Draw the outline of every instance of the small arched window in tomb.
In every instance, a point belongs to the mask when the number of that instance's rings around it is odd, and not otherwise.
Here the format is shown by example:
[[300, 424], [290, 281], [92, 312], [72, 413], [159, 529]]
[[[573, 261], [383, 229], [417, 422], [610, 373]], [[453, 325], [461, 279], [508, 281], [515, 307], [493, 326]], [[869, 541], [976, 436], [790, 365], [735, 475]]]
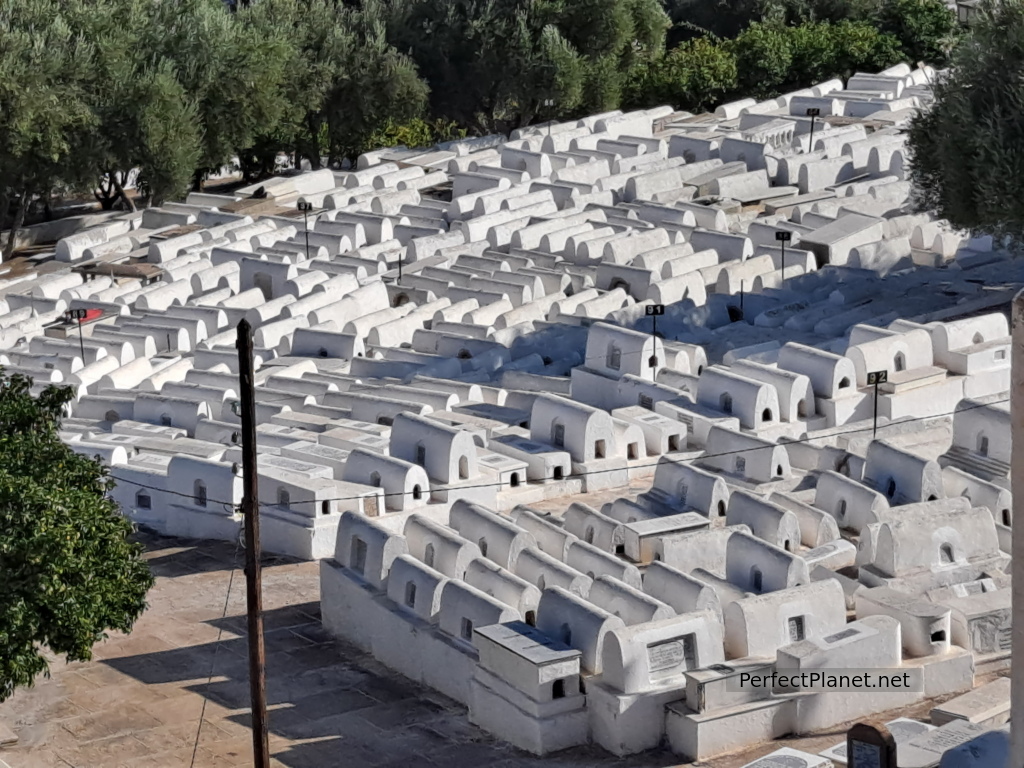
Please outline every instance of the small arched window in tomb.
[[761, 593], [763, 586], [763, 578], [762, 571], [756, 566], [751, 567], [751, 581], [752, 591], [756, 593]]
[[171, 416], [165, 413], [160, 416], [160, 421], [162, 426], [168, 427], [172, 426], [172, 420]]
[[421, 466], [425, 466], [426, 456], [426, 449], [424, 443], [417, 443], [415, 450], [415, 463]]
[[951, 564], [955, 562], [954, 552], [952, 546], [947, 543], [940, 545], [939, 552], [939, 559], [941, 564]]
[[458, 459], [458, 474], [460, 479], [468, 479], [469, 475], [469, 465], [467, 456], [463, 455]]
[[136, 502], [135, 506], [140, 509], [151, 509], [151, 498], [148, 492], [141, 490], [136, 493]]
[[563, 448], [565, 444], [565, 425], [555, 422], [552, 427], [552, 445], [557, 448]]
[[365, 572], [367, 552], [367, 543], [357, 536], [353, 536], [351, 541], [350, 564], [351, 569], [360, 574]]
[[897, 372], [906, 370], [906, 359], [904, 353], [898, 352], [894, 357], [894, 368]]
[[558, 679], [553, 682], [552, 687], [552, 699], [559, 699], [564, 698], [566, 694], [565, 687], [565, 681], [562, 679]]
[[510, 476], [510, 487], [514, 488], [519, 486], [520, 482], [520, 476], [518, 472], [513, 472]]
[[974, 334], [972, 341], [973, 345], [984, 344], [984, 336], [979, 332]]
[[194, 503], [198, 506], [203, 507], [207, 507], [207, 488], [205, 483], [200, 480], [196, 480], [194, 484], [194, 491], [193, 495]]
[[543, 574], [538, 577], [537, 582], [537, 586], [539, 590], [544, 591], [546, 587], [546, 580]]
[[638, 443], [632, 442], [627, 444], [627, 459], [631, 460], [635, 460], [639, 458], [639, 454]]
[[731, 414], [733, 409], [733, 399], [730, 394], [726, 393], [721, 395], [720, 402], [720, 410], [727, 414]]
[[784, 469], [782, 465], [780, 464], [776, 466], [776, 473], [775, 471], [776, 476], [781, 477], [782, 477], [784, 473]]
[[561, 466], [556, 466], [553, 470], [553, 480], [559, 480], [563, 479], [564, 475], [564, 468]]
[[381, 476], [379, 472], [375, 471], [370, 474], [370, 485], [374, 487], [381, 487]]
[[928, 502], [934, 501], [938, 500], [938, 496], [934, 494], [930, 494], [927, 499]]
[[416, 582], [410, 581], [406, 583], [404, 598], [404, 604], [410, 608], [415, 608], [416, 588]]
[[1007, 527], [1011, 527], [1011, 511], [1008, 507], [1001, 510], [1002, 524]]
[[737, 474], [741, 474], [745, 473], [745, 457], [736, 457], [735, 462], [735, 471]]
[[984, 456], [988, 456], [989, 446], [989, 441], [988, 437], [983, 434], [979, 434], [978, 439], [978, 444], [977, 451], [980, 455]]
[[841, 499], [838, 505], [836, 515], [837, 519], [840, 524], [845, 524], [846, 520], [847, 510], [847, 502], [845, 499]]
[[488, 550], [488, 544], [486, 538], [481, 537], [478, 542], [478, 547], [480, 551], [482, 556], [486, 557]]
[[290, 495], [287, 489], [279, 486], [277, 496], [277, 505], [285, 509], [290, 509]]
[[648, 368], [654, 369], [658, 367], [659, 361], [657, 355], [652, 355], [648, 360]]
[[890, 499], [894, 498], [896, 494], [897, 487], [896, 480], [890, 477], [886, 485], [886, 496]]
[[696, 156], [693, 150], [684, 150], [683, 156], [685, 163], [694, 163], [696, 160]]
[[458, 352], [457, 357], [459, 359], [470, 359], [472, 356], [468, 349], [463, 348]]
[[327, 515], [331, 514], [330, 500], [325, 500], [321, 502], [321, 515]]
[[699, 365], [697, 369], [697, 374], [699, 377], [702, 373], [704, 369], [703, 365]]
[[561, 640], [566, 646], [571, 646], [572, 638], [572, 631], [570, 625], [567, 623], [563, 623], [561, 626]]
[[472, 640], [473, 630], [473, 623], [471, 619], [463, 617], [461, 623], [461, 638], [467, 642]]
[[113, 410], [108, 410], [105, 415], [105, 421], [115, 422], [120, 420], [119, 414]]
[[717, 511], [719, 517], [726, 517], [726, 505], [723, 499], [717, 502]]
[[609, 343], [607, 351], [606, 360], [607, 367], [618, 371], [621, 367], [621, 349], [613, 343]]
[[594, 444], [594, 449], [595, 459], [601, 459], [605, 458], [606, 452], [606, 445], [605, 440], [596, 440]]
[[239, 432], [235, 431], [231, 433], [231, 442], [236, 445], [239, 441], [240, 437]]
[[793, 548], [792, 541], [788, 538], [783, 541], [783, 549], [788, 552], [792, 552]]
[[844, 377], [839, 380], [838, 387], [840, 389], [848, 388], [852, 385], [849, 377]]
[[434, 563], [435, 555], [435, 549], [433, 543], [428, 543], [425, 548], [424, 555], [424, 563], [429, 567], [433, 567]]
[[409, 298], [407, 294], [401, 293], [396, 296], [394, 306], [397, 307], [403, 306], [409, 302]]
[[768, 422], [772, 421], [773, 416], [771, 408], [766, 408], [762, 411], [761, 418], [762, 422]]
[[584, 541], [589, 544], [593, 544], [595, 535], [595, 531], [594, 526], [588, 526], [585, 531]]
[[525, 612], [525, 623], [530, 626], [536, 626], [536, 610], [529, 610]]
[[806, 418], [807, 414], [807, 399], [801, 399], [797, 405], [797, 418]]
[[414, 484], [412, 491], [412, 496], [413, 500], [421, 500], [422, 496], [422, 490], [420, 484]]

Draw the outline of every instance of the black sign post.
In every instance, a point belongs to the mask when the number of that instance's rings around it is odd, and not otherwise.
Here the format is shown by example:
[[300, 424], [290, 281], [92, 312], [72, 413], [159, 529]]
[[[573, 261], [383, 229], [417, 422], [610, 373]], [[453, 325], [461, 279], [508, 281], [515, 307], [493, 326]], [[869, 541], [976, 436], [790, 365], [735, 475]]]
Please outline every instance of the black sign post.
[[305, 247], [306, 259], [308, 262], [310, 258], [309, 252], [308, 227], [308, 212], [312, 210], [313, 207], [311, 202], [306, 201], [298, 201], [297, 206], [299, 211], [303, 212], [304, 222]]
[[869, 386], [874, 386], [874, 391], [873, 440], [877, 435], [878, 398], [878, 388], [880, 384], [887, 382], [887, 370], [868, 372], [867, 382]]
[[[656, 344], [657, 334], [657, 317], [665, 314], [665, 306], [662, 304], [654, 304], [646, 306], [645, 311], [646, 315], [652, 317], [652, 339], [654, 339]], [[658, 362], [657, 357], [655, 355], [653, 368], [657, 368]]]
[[858, 723], [847, 732], [847, 762], [848, 768], [897, 768], [895, 739], [885, 726], [874, 726]]
[[808, 108], [806, 111], [806, 115], [811, 118], [809, 148], [808, 152], [813, 152], [814, 148], [813, 140], [815, 125], [815, 118], [820, 117], [820, 108]]
[[783, 230], [775, 232], [775, 239], [780, 245], [782, 250], [781, 257], [781, 273], [782, 283], [785, 279], [785, 253], [786, 243], [792, 241], [792, 232]]
[[65, 315], [68, 320], [73, 320], [77, 322], [79, 330], [80, 342], [80, 348], [82, 357], [83, 365], [86, 364], [84, 349], [84, 340], [83, 336], [82, 323], [87, 316], [87, 310], [83, 309], [73, 309], [65, 311]]

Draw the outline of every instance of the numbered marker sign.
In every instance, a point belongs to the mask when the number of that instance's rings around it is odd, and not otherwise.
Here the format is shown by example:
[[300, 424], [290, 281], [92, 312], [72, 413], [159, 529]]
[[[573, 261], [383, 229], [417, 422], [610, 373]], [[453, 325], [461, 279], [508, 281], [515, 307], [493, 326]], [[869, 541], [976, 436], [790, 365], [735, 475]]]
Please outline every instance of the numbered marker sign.
[[665, 314], [665, 306], [661, 304], [655, 304], [646, 306], [646, 316], [659, 316]]
[[65, 311], [67, 312], [65, 314], [68, 320], [82, 320], [87, 318], [88, 314], [88, 310], [84, 309], [73, 309]]
[[820, 117], [820, 108], [808, 108], [805, 114], [809, 117]]
[[875, 385], [882, 384], [887, 382], [887, 371], [883, 370], [884, 371], [869, 372], [867, 378], [868, 385]]
[[301, 201], [297, 203], [297, 207], [300, 212], [308, 212], [313, 210], [313, 204], [307, 201]]
[[792, 239], [792, 232], [788, 231], [777, 231], [775, 234], [776, 241], [783, 242], [790, 242]]

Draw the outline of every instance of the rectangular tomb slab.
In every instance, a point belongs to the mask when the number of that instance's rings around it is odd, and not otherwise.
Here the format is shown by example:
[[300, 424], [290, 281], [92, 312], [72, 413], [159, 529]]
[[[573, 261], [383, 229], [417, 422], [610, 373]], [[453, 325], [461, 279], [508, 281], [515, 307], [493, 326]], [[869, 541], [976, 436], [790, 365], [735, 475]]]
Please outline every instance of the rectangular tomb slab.
[[977, 737], [991, 729], [965, 720], [955, 720], [932, 731], [918, 736], [900, 746], [898, 755], [900, 768], [934, 768], [938, 765], [944, 753]]
[[1004, 677], [991, 682], [933, 708], [931, 712], [931, 721], [940, 726], [955, 720], [962, 720], [984, 726], [998, 727], [1006, 723], [1010, 715], [1010, 679]]
[[834, 768], [834, 763], [829, 759], [819, 755], [815, 755], [790, 748], [782, 748], [743, 766], [742, 768]]

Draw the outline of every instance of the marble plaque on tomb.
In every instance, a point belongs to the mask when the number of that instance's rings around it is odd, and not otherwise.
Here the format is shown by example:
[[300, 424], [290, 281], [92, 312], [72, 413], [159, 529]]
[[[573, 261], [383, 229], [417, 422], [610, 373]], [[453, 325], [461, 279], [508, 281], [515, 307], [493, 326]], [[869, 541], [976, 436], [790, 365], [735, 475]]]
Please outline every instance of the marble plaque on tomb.
[[937, 765], [945, 752], [975, 738], [991, 729], [965, 720], [955, 720], [935, 730], [918, 736], [900, 746], [900, 768], [932, 768]]
[[833, 762], [826, 758], [790, 748], [783, 748], [743, 766], [742, 768], [834, 768]]
[[647, 649], [649, 669], [652, 674], [658, 672], [674, 669], [684, 664], [688, 668], [695, 665], [695, 658], [694, 639], [692, 635], [685, 636], [649, 645]]

